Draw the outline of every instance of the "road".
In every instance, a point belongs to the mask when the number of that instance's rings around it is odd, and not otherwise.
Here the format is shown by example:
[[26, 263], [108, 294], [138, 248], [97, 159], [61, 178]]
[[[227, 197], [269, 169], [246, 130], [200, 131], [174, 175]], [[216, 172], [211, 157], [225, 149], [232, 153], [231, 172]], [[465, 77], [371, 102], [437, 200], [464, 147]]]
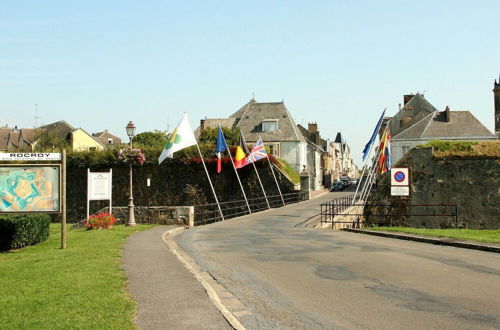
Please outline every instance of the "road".
[[500, 329], [500, 256], [493, 253], [398, 240], [338, 231], [307, 228], [294, 226], [319, 211], [319, 203], [346, 193], [331, 193], [313, 200], [189, 230], [175, 238], [180, 247], [219, 283], [219, 292], [247, 329]]

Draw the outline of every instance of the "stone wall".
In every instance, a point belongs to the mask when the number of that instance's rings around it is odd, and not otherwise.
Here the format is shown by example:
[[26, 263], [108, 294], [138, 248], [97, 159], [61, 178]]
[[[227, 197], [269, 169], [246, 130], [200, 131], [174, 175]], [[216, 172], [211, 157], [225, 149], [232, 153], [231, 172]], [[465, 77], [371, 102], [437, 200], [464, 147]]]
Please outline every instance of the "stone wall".
[[[152, 164], [133, 167], [133, 183], [134, 203], [136, 207], [195, 205], [214, 203], [215, 201], [202, 165], [200, 160], [189, 160], [175, 159], [167, 161], [161, 165]], [[87, 167], [69, 166], [67, 172], [67, 216], [68, 222], [78, 222], [84, 219], [86, 215]], [[240, 200], [244, 199], [232, 165], [224, 162], [221, 174], [216, 174], [216, 162], [208, 162], [207, 166], [218, 198], [220, 202]], [[113, 206], [127, 206], [129, 194], [129, 167], [125, 165], [115, 166], [113, 168]], [[256, 174], [252, 166], [246, 166], [238, 170], [247, 198], [254, 198], [263, 196]], [[259, 173], [268, 196], [279, 194], [267, 160], [256, 162]], [[275, 173], [278, 180], [283, 194], [294, 192], [294, 185], [275, 168]], [[90, 215], [108, 206], [109, 201], [90, 201]], [[109, 171], [109, 167], [92, 167], [90, 171]], [[151, 178], [151, 186], [147, 187], [147, 177]]]
[[[457, 205], [458, 213], [458, 223], [455, 223], [455, 217], [433, 217], [427, 216], [393, 217], [393, 225], [433, 228], [452, 228], [456, 227], [477, 229], [486, 228], [500, 228], [500, 158], [471, 158], [443, 159], [433, 157], [433, 148], [415, 148], [398, 163], [396, 167], [409, 167], [411, 184], [410, 191], [410, 197], [390, 197], [390, 178], [388, 174], [382, 177], [372, 191], [369, 202], [373, 204], [450, 204]], [[424, 214], [436, 214], [453, 213], [452, 208], [424, 207], [415, 208], [407, 207], [405, 211]], [[371, 221], [376, 222], [375, 218]]]

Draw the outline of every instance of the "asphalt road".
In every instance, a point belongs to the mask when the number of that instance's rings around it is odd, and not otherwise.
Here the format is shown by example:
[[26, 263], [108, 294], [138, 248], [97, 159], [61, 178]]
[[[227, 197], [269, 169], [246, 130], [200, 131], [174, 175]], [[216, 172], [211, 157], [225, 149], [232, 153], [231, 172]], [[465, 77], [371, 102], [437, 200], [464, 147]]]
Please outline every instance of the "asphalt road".
[[500, 256], [493, 253], [398, 240], [338, 231], [313, 229], [294, 226], [319, 211], [318, 203], [345, 193], [330, 193], [315, 200], [188, 230], [175, 239], [186, 253], [211, 274], [220, 285], [218, 291], [232, 303], [227, 306], [239, 306], [236, 314], [241, 323], [248, 329], [500, 329]]

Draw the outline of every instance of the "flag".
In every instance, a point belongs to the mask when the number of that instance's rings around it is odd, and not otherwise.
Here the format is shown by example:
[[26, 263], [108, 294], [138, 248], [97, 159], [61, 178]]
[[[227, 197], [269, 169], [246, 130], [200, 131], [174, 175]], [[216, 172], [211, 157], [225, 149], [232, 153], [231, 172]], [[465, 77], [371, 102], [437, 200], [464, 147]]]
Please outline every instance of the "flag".
[[221, 153], [226, 150], [228, 150], [228, 149], [223, 132], [220, 125], [219, 125], [218, 129], [217, 142], [216, 146], [217, 164], [217, 173], [220, 173], [222, 168]]
[[385, 150], [386, 156], [386, 170], [389, 171], [390, 171], [392, 167], [391, 148], [391, 135], [389, 131], [388, 132], [386, 146], [386, 152]]
[[187, 114], [184, 114], [183, 118], [178, 125], [174, 130], [168, 140], [158, 160], [160, 165], [166, 158], [173, 158], [173, 153], [193, 145], [197, 144], [194, 134], [188, 119]]
[[234, 159], [234, 164], [236, 168], [240, 168], [248, 164], [247, 161], [247, 156], [249, 153], [248, 149], [244, 141], [244, 138], [242, 133], [240, 131], [239, 141], [238, 139], [238, 144], [236, 147], [236, 153]]
[[371, 146], [375, 140], [378, 133], [384, 117], [385, 113], [385, 108], [375, 128], [369, 141], [365, 146], [363, 152], [362, 160], [364, 161], [366, 158], [369, 152]]
[[267, 157], [267, 153], [266, 152], [265, 147], [260, 137], [259, 139], [255, 145], [251, 150], [248, 156], [247, 157], [247, 163], [249, 164], [251, 163]]
[[390, 145], [388, 145], [388, 141], [390, 144], [390, 134], [388, 128], [386, 128], [380, 142], [379, 149], [378, 149], [381, 154], [380, 153], [379, 164], [379, 169], [381, 174], [387, 172], [388, 168], [388, 162], [390, 158]]

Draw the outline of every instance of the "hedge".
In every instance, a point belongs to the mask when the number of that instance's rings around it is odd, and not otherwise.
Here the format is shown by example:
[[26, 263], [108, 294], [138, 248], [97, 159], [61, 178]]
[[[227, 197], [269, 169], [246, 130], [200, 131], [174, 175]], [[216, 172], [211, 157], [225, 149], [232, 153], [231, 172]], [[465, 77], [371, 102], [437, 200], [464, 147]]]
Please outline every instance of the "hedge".
[[16, 214], [12, 215], [0, 215], [0, 250], [8, 250], [17, 249], [29, 245], [33, 245], [48, 239], [49, 235], [49, 228], [51, 220], [49, 215], [43, 214]]

